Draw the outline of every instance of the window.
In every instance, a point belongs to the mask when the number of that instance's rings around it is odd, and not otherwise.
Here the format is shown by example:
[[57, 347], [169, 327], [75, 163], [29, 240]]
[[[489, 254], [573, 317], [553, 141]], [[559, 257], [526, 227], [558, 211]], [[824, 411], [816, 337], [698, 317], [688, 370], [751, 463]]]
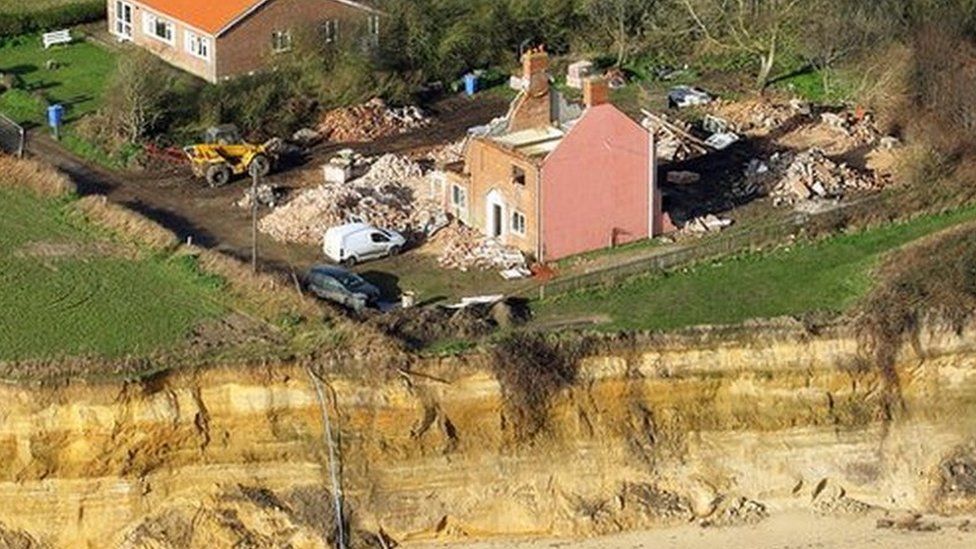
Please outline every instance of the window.
[[286, 52], [292, 50], [292, 38], [290, 29], [283, 31], [276, 31], [272, 33], [272, 48], [273, 52], [278, 53]]
[[388, 237], [380, 233], [371, 233], [371, 239], [373, 243], [387, 243], [391, 240]]
[[173, 23], [172, 23], [151, 13], [144, 13], [144, 30], [146, 34], [173, 46], [174, 42], [175, 30]]
[[524, 186], [526, 183], [526, 173], [523, 169], [518, 166], [512, 166], [512, 180], [515, 184]]
[[370, 15], [368, 22], [368, 30], [370, 35], [375, 36], [379, 36], [380, 32], [380, 19], [379, 15]]
[[117, 1], [115, 5], [115, 31], [118, 36], [125, 38], [132, 38], [132, 33], [133, 11], [131, 5], [125, 2]]
[[338, 37], [338, 20], [326, 20], [322, 26], [322, 33], [325, 43], [333, 43], [337, 41]]
[[467, 191], [463, 188], [457, 185], [452, 185], [452, 204], [459, 210], [463, 210], [467, 209]]
[[512, 226], [511, 228], [513, 233], [524, 236], [526, 233], [526, 219], [525, 215], [517, 211], [512, 214]]
[[186, 49], [191, 55], [206, 60], [210, 60], [210, 39], [198, 35], [192, 32], [188, 31], [185, 33], [186, 39]]

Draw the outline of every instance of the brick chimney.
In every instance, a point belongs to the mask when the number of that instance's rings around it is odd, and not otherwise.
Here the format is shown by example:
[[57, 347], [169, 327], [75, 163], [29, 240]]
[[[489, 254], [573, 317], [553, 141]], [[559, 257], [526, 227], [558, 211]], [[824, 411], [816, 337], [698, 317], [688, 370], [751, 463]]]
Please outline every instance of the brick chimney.
[[590, 77], [585, 80], [583, 88], [584, 104], [588, 108], [605, 104], [609, 102], [609, 88], [606, 80], [601, 77]]
[[514, 103], [509, 121], [508, 130], [512, 132], [549, 126], [552, 122], [552, 110], [548, 70], [549, 66], [549, 57], [543, 47], [527, 51], [522, 58], [523, 69], [524, 89]]
[[540, 95], [549, 92], [549, 77], [548, 73], [549, 65], [549, 57], [546, 51], [541, 47], [537, 49], [530, 50], [523, 55], [523, 77], [526, 84], [526, 90], [532, 95]]

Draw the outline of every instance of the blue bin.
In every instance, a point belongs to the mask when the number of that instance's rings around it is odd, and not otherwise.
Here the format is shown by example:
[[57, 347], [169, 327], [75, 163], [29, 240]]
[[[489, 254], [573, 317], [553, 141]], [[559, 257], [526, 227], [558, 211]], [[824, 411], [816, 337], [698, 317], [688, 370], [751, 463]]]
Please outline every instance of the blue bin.
[[469, 73], [464, 76], [464, 83], [465, 91], [466, 95], [471, 96], [475, 95], [477, 93], [479, 85], [479, 79], [477, 75], [473, 73]]
[[64, 107], [58, 103], [54, 105], [50, 105], [47, 110], [48, 120], [49, 126], [53, 128], [58, 128], [62, 125], [64, 114]]

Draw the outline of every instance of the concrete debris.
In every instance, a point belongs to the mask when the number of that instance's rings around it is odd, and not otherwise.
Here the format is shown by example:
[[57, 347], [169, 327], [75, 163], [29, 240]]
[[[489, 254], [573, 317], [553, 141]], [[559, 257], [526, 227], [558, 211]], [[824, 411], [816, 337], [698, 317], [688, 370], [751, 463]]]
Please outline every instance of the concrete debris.
[[848, 112], [836, 113], [824, 112], [821, 116], [821, 121], [832, 129], [850, 138], [858, 145], [876, 145], [882, 137], [882, 134], [875, 123], [873, 117], [867, 113], [860, 114]]
[[321, 142], [322, 138], [321, 134], [316, 130], [309, 128], [302, 128], [295, 132], [290, 140], [300, 146], [309, 147]]
[[318, 128], [318, 132], [325, 138], [333, 142], [363, 142], [396, 135], [425, 127], [431, 124], [431, 120], [418, 107], [410, 106], [399, 108], [391, 108], [382, 99], [376, 98], [364, 104], [336, 109], [326, 113]]
[[425, 157], [434, 163], [435, 166], [444, 166], [465, 160], [464, 159], [464, 153], [467, 142], [466, 137], [459, 140], [441, 147], [435, 148], [427, 152]]
[[398, 155], [386, 155], [373, 160], [364, 176], [344, 184], [329, 183], [303, 191], [291, 201], [261, 220], [258, 228], [279, 241], [307, 244], [319, 244], [325, 231], [330, 227], [352, 222], [361, 222], [398, 231], [412, 241], [422, 240], [432, 229], [445, 223], [443, 208], [431, 195], [431, 184], [420, 165]]
[[506, 271], [515, 269], [520, 271], [527, 270], [526, 257], [517, 249], [505, 246], [496, 240], [483, 235], [477, 230], [456, 222], [443, 229], [434, 237], [441, 250], [437, 258], [438, 264], [445, 268], [466, 272], [470, 270], [493, 270]]
[[884, 187], [885, 180], [873, 174], [859, 172], [844, 164], [835, 164], [822, 150], [814, 148], [800, 153], [776, 153], [766, 162], [755, 160], [751, 161], [746, 169], [745, 187], [770, 195], [776, 205], [795, 205], [802, 201], [818, 199], [841, 199], [848, 192], [854, 190], [878, 190]]
[[708, 146], [718, 151], [724, 150], [737, 142], [741, 139], [739, 135], [733, 132], [723, 132], [721, 133], [716, 133], [709, 137], [705, 142]]
[[699, 173], [687, 171], [674, 171], [668, 173], [667, 178], [668, 183], [680, 185], [693, 184], [699, 182], [701, 178]]
[[[259, 206], [274, 208], [281, 204], [286, 194], [283, 188], [274, 186], [267, 184], [261, 184], [256, 188]], [[252, 207], [254, 194], [251, 187], [247, 187], [242, 198], [237, 202], [237, 206], [243, 209], [250, 210]]]
[[719, 232], [731, 226], [734, 222], [730, 219], [720, 218], [712, 214], [696, 218], [686, 223], [681, 232], [687, 235], [702, 235], [710, 233]]

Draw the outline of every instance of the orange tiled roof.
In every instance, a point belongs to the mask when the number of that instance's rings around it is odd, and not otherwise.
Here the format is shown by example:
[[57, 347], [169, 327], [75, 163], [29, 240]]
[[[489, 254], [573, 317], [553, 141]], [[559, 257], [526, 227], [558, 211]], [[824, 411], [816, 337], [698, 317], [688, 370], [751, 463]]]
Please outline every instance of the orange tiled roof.
[[[213, 35], [218, 35], [227, 30], [229, 26], [252, 10], [266, 3], [271, 0], [139, 0], [140, 3], [151, 10]], [[352, 7], [377, 13], [368, 3], [351, 0], [333, 0]]]
[[151, 10], [172, 18], [203, 31], [214, 35], [218, 34], [230, 24], [253, 8], [268, 0], [141, 0], [142, 4]]

